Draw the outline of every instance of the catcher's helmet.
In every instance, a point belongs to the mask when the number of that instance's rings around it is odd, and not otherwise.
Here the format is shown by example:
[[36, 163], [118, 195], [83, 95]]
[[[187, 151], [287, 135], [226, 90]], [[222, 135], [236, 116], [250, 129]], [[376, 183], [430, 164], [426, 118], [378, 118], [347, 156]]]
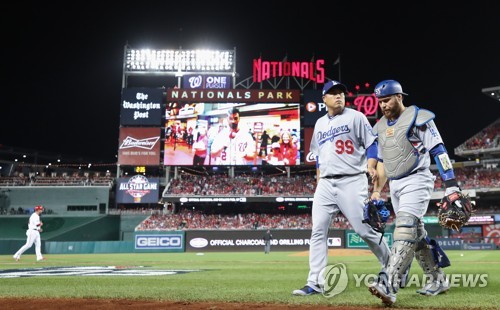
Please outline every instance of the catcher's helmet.
[[348, 92], [347, 87], [343, 84], [337, 81], [333, 80], [332, 80], [325, 83], [323, 88], [322, 93], [323, 96], [329, 92], [333, 87], [340, 89], [345, 93], [347, 94]]
[[37, 205], [34, 209], [36, 211], [43, 211], [44, 209], [45, 208], [41, 205]]
[[403, 92], [402, 87], [400, 83], [394, 80], [385, 80], [381, 82], [380, 82], [375, 86], [375, 90], [374, 91], [377, 98], [385, 97], [396, 94], [400, 94], [407, 95], [407, 94]]

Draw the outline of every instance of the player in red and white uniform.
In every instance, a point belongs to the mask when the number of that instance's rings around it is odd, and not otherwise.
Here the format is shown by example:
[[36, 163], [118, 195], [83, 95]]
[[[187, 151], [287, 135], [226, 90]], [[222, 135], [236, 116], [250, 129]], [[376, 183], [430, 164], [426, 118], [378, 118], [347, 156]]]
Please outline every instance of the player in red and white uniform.
[[36, 261], [40, 261], [44, 259], [41, 252], [41, 241], [40, 232], [43, 231], [42, 227], [43, 223], [40, 219], [40, 215], [44, 210], [44, 206], [39, 205], [34, 208], [34, 212], [32, 214], [29, 219], [28, 228], [26, 232], [27, 240], [25, 244], [12, 256], [17, 261], [19, 261], [22, 254], [27, 250], [34, 244], [35, 244]]
[[227, 118], [229, 127], [224, 129], [215, 137], [212, 145], [211, 146], [211, 154], [212, 158], [216, 158], [215, 165], [251, 165], [256, 155], [256, 142], [248, 131], [239, 127], [240, 117], [240, 113], [238, 109], [233, 107], [227, 111]]

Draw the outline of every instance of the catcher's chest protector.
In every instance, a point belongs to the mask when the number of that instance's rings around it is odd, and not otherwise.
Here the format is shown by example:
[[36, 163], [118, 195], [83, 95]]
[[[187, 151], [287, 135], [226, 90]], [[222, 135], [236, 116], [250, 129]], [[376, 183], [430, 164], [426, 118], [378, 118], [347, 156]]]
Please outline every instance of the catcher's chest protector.
[[418, 153], [408, 139], [407, 133], [414, 123], [417, 115], [417, 107], [411, 106], [405, 109], [397, 121], [393, 126], [387, 126], [387, 117], [383, 116], [376, 125], [376, 129], [378, 134], [378, 141], [381, 146], [382, 151], [382, 155], [387, 176], [390, 179], [398, 179], [407, 175], [418, 164]]

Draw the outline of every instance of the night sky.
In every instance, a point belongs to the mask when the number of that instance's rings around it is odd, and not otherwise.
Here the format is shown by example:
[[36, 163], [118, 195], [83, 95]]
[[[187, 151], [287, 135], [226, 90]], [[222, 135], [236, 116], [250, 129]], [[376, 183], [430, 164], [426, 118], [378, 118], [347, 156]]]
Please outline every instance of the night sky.
[[1, 99], [0, 144], [10, 146], [98, 159], [103, 162], [115, 162], [118, 146], [119, 120], [124, 46], [128, 43], [131, 48], [236, 49], [238, 82], [252, 75], [252, 60], [259, 57], [268, 60], [310, 61], [313, 57], [326, 59], [326, 77], [339, 80], [339, 66], [333, 64], [340, 54], [340, 79], [352, 91], [356, 85], [370, 84], [369, 93], [377, 82], [386, 79], [397, 79], [409, 95], [405, 100], [406, 105], [415, 104], [436, 113], [435, 121], [451, 156], [458, 161], [465, 159], [454, 156], [453, 149], [500, 117], [500, 103], [482, 93], [483, 88], [500, 86], [500, 5], [491, 0], [461, 6], [422, 1], [403, 3], [378, 1], [370, 5], [345, 1], [316, 2], [306, 0], [303, 6], [292, 5], [290, 1], [250, 1], [246, 2], [224, 1], [140, 1], [134, 6], [122, 2], [113, 9], [72, 2], [69, 7], [38, 3], [34, 5], [11, 4], [18, 8], [2, 11], [2, 26]]

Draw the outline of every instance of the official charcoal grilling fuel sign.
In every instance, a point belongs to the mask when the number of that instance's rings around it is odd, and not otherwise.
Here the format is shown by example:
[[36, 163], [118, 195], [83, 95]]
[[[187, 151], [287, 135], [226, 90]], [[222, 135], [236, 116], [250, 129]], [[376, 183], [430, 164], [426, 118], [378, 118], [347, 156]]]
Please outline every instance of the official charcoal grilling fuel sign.
[[118, 178], [117, 191], [116, 198], [118, 203], [157, 203], [159, 199], [159, 178], [148, 178], [142, 175], [136, 175], [129, 178]]

